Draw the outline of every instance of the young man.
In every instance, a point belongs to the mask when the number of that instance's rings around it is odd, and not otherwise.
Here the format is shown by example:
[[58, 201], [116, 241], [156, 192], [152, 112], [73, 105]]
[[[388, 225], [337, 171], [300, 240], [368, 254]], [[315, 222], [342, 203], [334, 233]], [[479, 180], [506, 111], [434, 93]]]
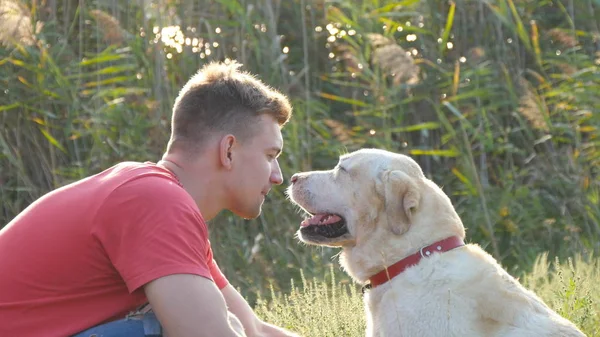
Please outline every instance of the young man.
[[[50, 192], [33, 203], [0, 231], [0, 336], [38, 337], [93, 336], [151, 336], [163, 334], [169, 337], [216, 336], [296, 336], [291, 333], [261, 321], [238, 292], [227, 281], [213, 259], [206, 224], [222, 210], [227, 209], [244, 218], [255, 218], [260, 214], [262, 205], [272, 186], [281, 184], [283, 179], [277, 158], [282, 151], [283, 141], [280, 129], [291, 117], [291, 107], [286, 97], [249, 74], [239, 70], [239, 64], [212, 63], [205, 66], [184, 86], [174, 104], [171, 137], [162, 160], [157, 163], [123, 162], [95, 175]], [[126, 316], [147, 301], [154, 312]]]

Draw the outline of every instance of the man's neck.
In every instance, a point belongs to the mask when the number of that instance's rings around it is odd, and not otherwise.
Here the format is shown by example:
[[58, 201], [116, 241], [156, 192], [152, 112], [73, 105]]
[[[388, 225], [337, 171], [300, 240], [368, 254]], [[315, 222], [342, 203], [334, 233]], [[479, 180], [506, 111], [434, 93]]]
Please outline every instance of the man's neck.
[[190, 171], [183, 162], [174, 158], [167, 153], [157, 164], [172, 172], [177, 178], [182, 186], [195, 201], [205, 221], [213, 219], [224, 207], [222, 204], [220, 196], [221, 189], [216, 187], [217, 181], [209, 168], [204, 169], [200, 168], [195, 168], [193, 172], [188, 172]]

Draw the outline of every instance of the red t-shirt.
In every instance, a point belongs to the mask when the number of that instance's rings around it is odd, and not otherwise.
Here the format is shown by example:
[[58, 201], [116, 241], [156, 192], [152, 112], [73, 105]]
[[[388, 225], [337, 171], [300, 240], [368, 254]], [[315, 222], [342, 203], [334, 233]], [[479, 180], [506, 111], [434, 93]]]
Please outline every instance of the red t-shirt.
[[102, 323], [124, 317], [128, 312], [147, 302], [142, 286], [148, 282], [163, 276], [179, 273], [196, 274], [213, 280], [220, 289], [224, 288], [228, 283], [213, 259], [206, 225], [194, 201], [170, 172], [151, 163], [125, 162], [100, 173], [50, 192], [33, 203], [0, 231], [0, 336], [37, 337], [65, 337]]

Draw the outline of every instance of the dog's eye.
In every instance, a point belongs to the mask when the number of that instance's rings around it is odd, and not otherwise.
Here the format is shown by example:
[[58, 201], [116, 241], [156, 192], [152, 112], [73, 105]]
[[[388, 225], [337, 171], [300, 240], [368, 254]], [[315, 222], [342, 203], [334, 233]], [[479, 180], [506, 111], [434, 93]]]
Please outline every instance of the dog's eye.
[[343, 167], [339, 165], [337, 167], [339, 171], [347, 173], [348, 171]]

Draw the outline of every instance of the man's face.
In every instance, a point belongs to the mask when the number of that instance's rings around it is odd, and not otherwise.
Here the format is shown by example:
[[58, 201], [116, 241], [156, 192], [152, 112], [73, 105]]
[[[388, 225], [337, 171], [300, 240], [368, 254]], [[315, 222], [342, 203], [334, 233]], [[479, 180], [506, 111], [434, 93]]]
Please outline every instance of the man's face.
[[230, 211], [246, 219], [255, 218], [260, 214], [262, 205], [272, 186], [281, 184], [283, 180], [282, 173], [277, 159], [282, 150], [283, 140], [279, 124], [270, 115], [261, 115], [258, 120], [258, 124], [254, 126], [256, 132], [247, 139], [239, 143], [236, 152], [229, 187], [231, 197], [230, 204]]

